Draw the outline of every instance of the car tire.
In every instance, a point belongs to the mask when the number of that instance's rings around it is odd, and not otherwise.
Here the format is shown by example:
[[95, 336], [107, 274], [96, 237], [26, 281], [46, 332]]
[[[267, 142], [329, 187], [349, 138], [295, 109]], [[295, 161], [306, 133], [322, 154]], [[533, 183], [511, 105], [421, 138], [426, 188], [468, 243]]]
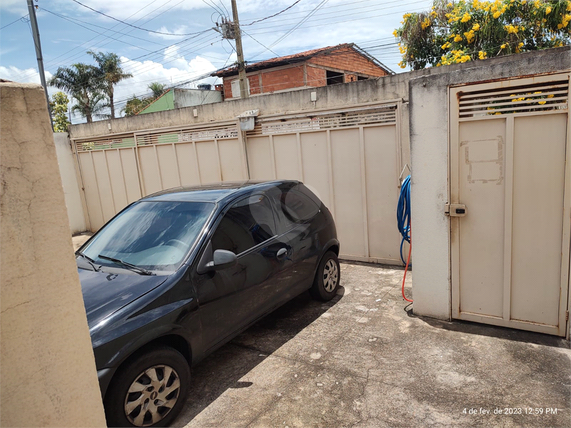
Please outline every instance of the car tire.
[[170, 347], [162, 346], [150, 350], [138, 356], [124, 364], [123, 369], [114, 377], [104, 400], [107, 423], [109, 427], [121, 427], [144, 426], [160, 427], [169, 425], [176, 417], [183, 407], [188, 393], [190, 378], [190, 369], [188, 363], [182, 354]]
[[329, 301], [336, 295], [340, 280], [340, 268], [337, 255], [333, 251], [328, 251], [322, 258], [317, 270], [313, 285], [310, 290], [311, 295], [315, 299], [323, 301]]

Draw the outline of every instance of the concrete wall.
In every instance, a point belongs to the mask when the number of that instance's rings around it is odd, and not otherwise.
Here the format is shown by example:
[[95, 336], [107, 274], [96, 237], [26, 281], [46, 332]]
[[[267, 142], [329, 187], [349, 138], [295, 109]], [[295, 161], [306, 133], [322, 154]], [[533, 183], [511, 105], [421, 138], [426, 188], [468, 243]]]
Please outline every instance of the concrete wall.
[[221, 92], [214, 90], [186, 89], [174, 89], [174, 108], [180, 108], [192, 106], [199, 106], [199, 105], [215, 103], [223, 101]]
[[[384, 77], [338, 85], [271, 94], [265, 94], [244, 99], [229, 100], [222, 103], [217, 103], [129, 117], [94, 122], [90, 124], [79, 124], [70, 126], [70, 138], [86, 138], [138, 131], [172, 126], [191, 125], [223, 120], [233, 120], [242, 113], [248, 110], [259, 109], [259, 115], [286, 114], [301, 111], [311, 111], [317, 109], [338, 109], [357, 104], [389, 101], [408, 97], [408, 82], [411, 73]], [[317, 91], [317, 101], [313, 103], [310, 97], [310, 93]], [[408, 142], [408, 129], [405, 128], [406, 142]], [[193, 109], [197, 110], [197, 118], [193, 114]]]
[[63, 188], [71, 232], [73, 234], [85, 231], [88, 229], [85, 217], [84, 209], [81, 194], [79, 178], [76, 171], [76, 162], [73, 155], [67, 133], [53, 133], [57, 159]]
[[2, 426], [17, 427], [24, 426], [63, 427], [104, 426], [105, 420], [92, 348], [73, 251], [60, 176], [44, 93], [40, 86], [14, 83], [0, 83], [0, 170], [2, 186], [0, 197], [0, 251], [1, 255], [0, 306], [1, 313], [0, 366], [1, 379], [0, 390], [0, 422]]
[[449, 136], [448, 119], [448, 86], [464, 84], [567, 70], [571, 69], [571, 48], [562, 48], [503, 57], [485, 61], [438, 68], [447, 70], [446, 73], [429, 73], [410, 79], [410, 139], [413, 174], [411, 195], [414, 272], [413, 292], [414, 298], [414, 313], [446, 319], [451, 317], [450, 250], [449, 245], [450, 222], [448, 217], [444, 215], [444, 206], [448, 199], [448, 140]]

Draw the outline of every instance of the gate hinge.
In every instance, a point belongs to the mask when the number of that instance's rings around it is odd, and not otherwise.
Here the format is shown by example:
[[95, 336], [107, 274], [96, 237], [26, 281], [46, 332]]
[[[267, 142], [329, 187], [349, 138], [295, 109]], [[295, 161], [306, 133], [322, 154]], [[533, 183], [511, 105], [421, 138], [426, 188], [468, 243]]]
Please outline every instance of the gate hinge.
[[566, 311], [566, 319], [564, 320], [568, 321], [569, 319], [569, 311]]
[[446, 203], [445, 206], [445, 212], [444, 210], [445, 215], [453, 217], [462, 217], [466, 215], [466, 206], [463, 204], [454, 204]]

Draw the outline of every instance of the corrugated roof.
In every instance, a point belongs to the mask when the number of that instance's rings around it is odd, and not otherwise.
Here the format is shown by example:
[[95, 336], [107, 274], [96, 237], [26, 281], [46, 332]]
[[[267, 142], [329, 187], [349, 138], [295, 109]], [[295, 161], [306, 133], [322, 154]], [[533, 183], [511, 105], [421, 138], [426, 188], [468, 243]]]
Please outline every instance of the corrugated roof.
[[[390, 74], [394, 74], [394, 72], [385, 66], [373, 57], [369, 55], [353, 43], [345, 43], [334, 46], [330, 46], [306, 51], [298, 53], [257, 62], [246, 65], [246, 72], [250, 72], [304, 61], [313, 57], [326, 54], [339, 49], [348, 48], [352, 48], [358, 53], [370, 60]], [[238, 70], [237, 66], [233, 66], [213, 73], [212, 76], [222, 77], [235, 75], [238, 74]]]

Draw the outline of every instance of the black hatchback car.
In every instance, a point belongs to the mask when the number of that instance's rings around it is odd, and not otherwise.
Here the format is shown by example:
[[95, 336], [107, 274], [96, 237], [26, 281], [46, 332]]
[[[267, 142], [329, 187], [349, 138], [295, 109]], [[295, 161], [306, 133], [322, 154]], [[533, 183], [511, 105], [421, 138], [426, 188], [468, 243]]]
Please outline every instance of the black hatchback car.
[[333, 299], [339, 285], [340, 273], [338, 260], [339, 248], [334, 222], [328, 209], [306, 186], [296, 181], [275, 181], [262, 183], [247, 182], [175, 189], [148, 196], [130, 205], [114, 217], [77, 251], [76, 257], [107, 420], [109, 426], [163, 426], [171, 423], [183, 406], [189, 388], [190, 367], [273, 310], [308, 289], [315, 298], [325, 300]]

